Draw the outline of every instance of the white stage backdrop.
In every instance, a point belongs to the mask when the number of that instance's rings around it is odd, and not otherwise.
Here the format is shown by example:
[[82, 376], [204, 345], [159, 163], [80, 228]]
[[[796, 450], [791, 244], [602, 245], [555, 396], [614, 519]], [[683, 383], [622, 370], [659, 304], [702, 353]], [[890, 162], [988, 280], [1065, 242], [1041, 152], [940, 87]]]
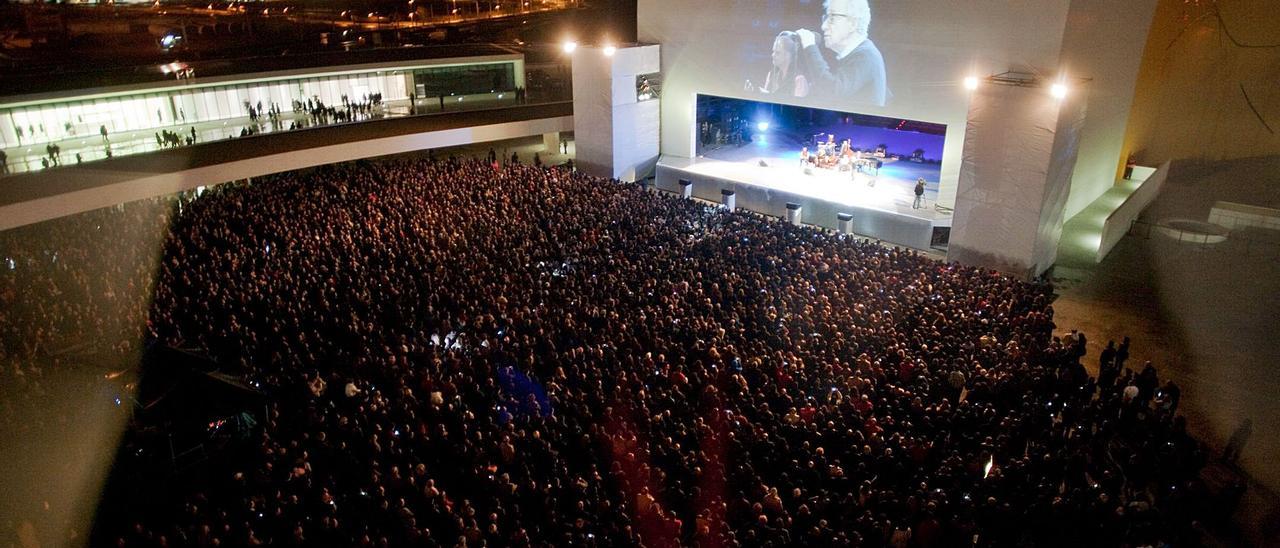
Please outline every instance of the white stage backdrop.
[[[962, 80], [968, 75], [984, 76], [1011, 70], [1030, 70], [1056, 77], [1069, 4], [1068, 0], [1022, 0], [1015, 2], [984, 0], [831, 0], [830, 5], [818, 0], [639, 0], [638, 27], [641, 41], [661, 44], [664, 85], [662, 104], [662, 154], [692, 157], [696, 94], [745, 98], [938, 123], [948, 125], [940, 182], [943, 196], [952, 194], [958, 175], [968, 99]], [[870, 12], [865, 42], [861, 39], [859, 21]]]

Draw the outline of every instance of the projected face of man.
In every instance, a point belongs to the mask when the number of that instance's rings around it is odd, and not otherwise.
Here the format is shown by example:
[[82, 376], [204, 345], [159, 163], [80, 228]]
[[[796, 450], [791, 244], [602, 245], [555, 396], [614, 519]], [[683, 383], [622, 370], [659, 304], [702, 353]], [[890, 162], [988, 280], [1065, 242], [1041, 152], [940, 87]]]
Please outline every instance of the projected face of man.
[[826, 0], [821, 29], [823, 34], [824, 44], [828, 49], [838, 53], [844, 52], [855, 47], [867, 38], [866, 30], [867, 24], [862, 18], [869, 18], [869, 7], [866, 0]]

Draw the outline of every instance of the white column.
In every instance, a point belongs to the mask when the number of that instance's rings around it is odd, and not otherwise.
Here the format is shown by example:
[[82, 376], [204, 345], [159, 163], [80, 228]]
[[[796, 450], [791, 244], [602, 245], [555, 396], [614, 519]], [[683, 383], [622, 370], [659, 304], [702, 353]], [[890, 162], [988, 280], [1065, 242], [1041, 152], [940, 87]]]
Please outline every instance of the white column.
[[1048, 87], [1016, 87], [984, 83], [971, 97], [954, 215], [947, 259], [970, 265], [990, 268], [1025, 278], [1036, 277], [1053, 264], [1063, 221], [1063, 211], [1077, 154], [1077, 143], [1084, 116], [1084, 90], [1074, 90], [1064, 99], [1053, 98]]
[[634, 181], [651, 174], [658, 158], [659, 106], [660, 100], [636, 101], [636, 76], [659, 71], [659, 47], [655, 45], [643, 46], [619, 48], [611, 56], [605, 55], [602, 47], [580, 46], [573, 53], [573, 87], [575, 122], [576, 163], [581, 171], [594, 175]]

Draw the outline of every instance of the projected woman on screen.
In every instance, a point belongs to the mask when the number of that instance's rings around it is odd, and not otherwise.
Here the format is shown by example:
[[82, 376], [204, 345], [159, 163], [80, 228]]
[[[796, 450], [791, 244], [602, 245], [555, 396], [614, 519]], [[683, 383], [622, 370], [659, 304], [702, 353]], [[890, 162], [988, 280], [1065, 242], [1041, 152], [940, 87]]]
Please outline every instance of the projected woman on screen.
[[786, 95], [794, 97], [806, 97], [809, 92], [809, 85], [807, 79], [797, 71], [797, 64], [799, 59], [800, 43], [798, 35], [791, 31], [783, 31], [774, 40], [771, 57], [772, 65], [763, 86], [756, 88], [749, 79], [746, 84], [747, 91], [757, 91], [761, 93]]

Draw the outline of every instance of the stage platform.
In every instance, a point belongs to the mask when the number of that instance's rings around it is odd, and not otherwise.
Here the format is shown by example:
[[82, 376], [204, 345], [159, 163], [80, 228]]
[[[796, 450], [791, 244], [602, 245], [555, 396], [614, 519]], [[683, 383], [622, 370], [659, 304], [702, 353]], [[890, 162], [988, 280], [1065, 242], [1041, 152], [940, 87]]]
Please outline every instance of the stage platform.
[[915, 178], [909, 178], [911, 166], [890, 164], [881, 169], [872, 186], [868, 175], [813, 167], [807, 172], [800, 164], [799, 159], [764, 156], [743, 157], [732, 161], [706, 158], [680, 158], [663, 155], [658, 161], [655, 184], [661, 190], [677, 193], [682, 191], [679, 180], [691, 180], [693, 197], [718, 202], [722, 200], [721, 189], [734, 190], [737, 207], [785, 218], [787, 202], [798, 203], [802, 209], [802, 222], [838, 230], [838, 213], [851, 214], [854, 233], [918, 249], [930, 249], [935, 228], [951, 227], [951, 213], [935, 210], [938, 189], [936, 180], [926, 184], [925, 207], [913, 210]]

